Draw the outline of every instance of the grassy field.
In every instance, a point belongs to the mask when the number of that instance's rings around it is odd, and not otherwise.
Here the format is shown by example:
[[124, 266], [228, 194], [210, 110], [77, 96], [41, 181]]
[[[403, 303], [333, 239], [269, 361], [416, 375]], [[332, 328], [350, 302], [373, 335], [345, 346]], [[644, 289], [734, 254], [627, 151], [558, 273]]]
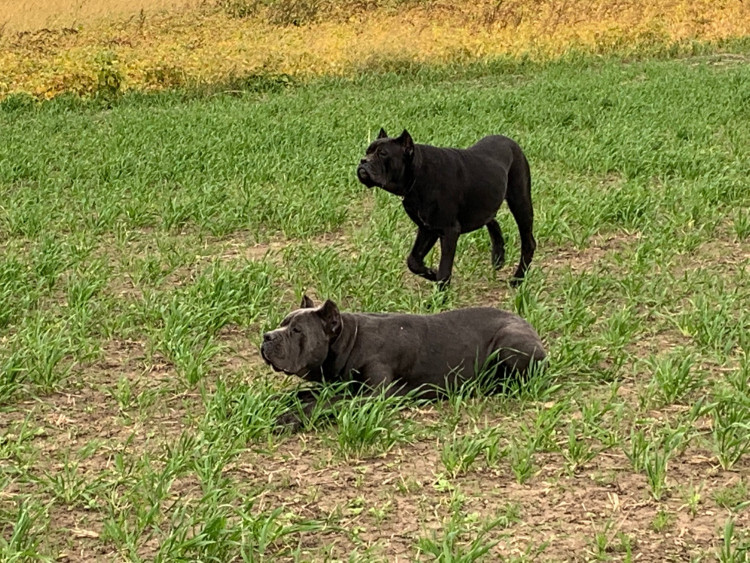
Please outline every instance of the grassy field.
[[[0, 556], [1, 560], [400, 561], [546, 560], [745, 561], [750, 543], [750, 271], [750, 69], [742, 52], [677, 60], [623, 62], [591, 59], [543, 64], [500, 62], [314, 80], [301, 85], [256, 81], [248, 91], [204, 96], [188, 92], [131, 94], [106, 102], [65, 96], [40, 105], [15, 95], [0, 102], [0, 486]], [[549, 369], [527, 386], [493, 398], [456, 392], [444, 403], [423, 406], [376, 399], [364, 406], [347, 401], [330, 420], [316, 416], [298, 436], [271, 433], [273, 417], [292, 405], [278, 391], [294, 383], [263, 366], [257, 351], [261, 331], [275, 325], [305, 292], [337, 300], [344, 310], [429, 312], [471, 305], [491, 305], [516, 311], [536, 326], [551, 353]], [[519, 290], [509, 289], [510, 266], [495, 274], [485, 231], [461, 237], [452, 287], [442, 299], [428, 283], [408, 273], [404, 262], [414, 231], [395, 197], [364, 189], [354, 178], [354, 165], [381, 125], [393, 132], [407, 126], [418, 143], [465, 146], [487, 133], [507, 133], [525, 147], [532, 169], [538, 251], [527, 281]], [[507, 237], [508, 265], [518, 260], [518, 236], [508, 211], [499, 216]]]

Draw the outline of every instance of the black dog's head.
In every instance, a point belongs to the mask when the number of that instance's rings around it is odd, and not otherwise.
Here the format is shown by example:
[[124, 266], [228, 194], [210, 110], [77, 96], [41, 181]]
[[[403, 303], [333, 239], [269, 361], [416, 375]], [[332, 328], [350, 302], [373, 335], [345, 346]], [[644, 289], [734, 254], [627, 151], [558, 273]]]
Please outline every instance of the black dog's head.
[[360, 182], [369, 188], [376, 186], [397, 195], [405, 195], [409, 188], [412, 181], [412, 165], [415, 149], [413, 139], [405, 129], [398, 138], [390, 138], [382, 127], [377, 138], [367, 149], [365, 157], [361, 160], [357, 170], [357, 176]]
[[264, 334], [260, 352], [263, 359], [277, 371], [281, 371], [289, 375], [295, 375], [310, 380], [318, 380], [320, 368], [328, 355], [330, 347], [342, 330], [342, 322], [340, 313], [336, 304], [329, 300], [319, 307], [315, 307], [311, 299], [306, 294], [302, 301], [301, 308], [290, 313], [281, 323], [277, 329]]

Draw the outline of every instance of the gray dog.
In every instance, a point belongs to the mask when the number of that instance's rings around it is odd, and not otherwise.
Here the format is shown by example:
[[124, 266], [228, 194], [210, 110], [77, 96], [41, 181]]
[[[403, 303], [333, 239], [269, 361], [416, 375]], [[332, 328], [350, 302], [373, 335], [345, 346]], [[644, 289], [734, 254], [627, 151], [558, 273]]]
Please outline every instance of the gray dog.
[[[546, 356], [541, 340], [533, 327], [516, 314], [491, 308], [468, 308], [428, 315], [365, 313], [341, 313], [335, 303], [329, 300], [316, 308], [311, 299], [304, 295], [300, 309], [291, 312], [281, 323], [280, 327], [263, 335], [261, 355], [274, 369], [313, 382], [345, 380], [349, 377], [364, 384], [369, 393], [383, 391], [388, 395], [401, 395], [418, 389], [422, 398], [434, 398], [449, 385], [453, 387], [477, 376], [476, 367], [496, 367], [499, 380], [515, 372], [524, 376], [532, 363], [541, 362]], [[298, 426], [300, 421], [296, 416], [288, 415], [279, 420], [281, 425]], [[308, 414], [314, 409], [316, 399], [309, 394], [303, 411]]]
[[[493, 265], [497, 270], [504, 264], [505, 254], [503, 234], [495, 217], [503, 201], [507, 202], [518, 226], [521, 242], [521, 258], [511, 283], [514, 287], [521, 282], [532, 260], [536, 246], [533, 234], [533, 212], [530, 189], [531, 183], [529, 165], [519, 145], [508, 137], [496, 135], [485, 137], [467, 149], [442, 148], [414, 143], [406, 129], [398, 138], [389, 138], [382, 128], [378, 137], [368, 148], [357, 169], [357, 178], [368, 187], [377, 186], [402, 198], [405, 211], [418, 228], [416, 239], [407, 261], [408, 268], [415, 274], [445, 286], [450, 282], [458, 236], [486, 226], [491, 240]], [[437, 272], [425, 266], [423, 258], [440, 239], [441, 257]]]

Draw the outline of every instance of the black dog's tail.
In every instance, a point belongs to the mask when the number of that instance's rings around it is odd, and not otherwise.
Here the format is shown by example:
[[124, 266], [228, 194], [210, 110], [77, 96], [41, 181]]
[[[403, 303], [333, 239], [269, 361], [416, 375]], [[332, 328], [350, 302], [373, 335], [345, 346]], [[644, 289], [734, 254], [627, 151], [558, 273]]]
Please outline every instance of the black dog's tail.
[[506, 195], [507, 204], [518, 226], [521, 243], [521, 258], [514, 276], [518, 283], [523, 279], [532, 260], [536, 248], [536, 244], [533, 234], [533, 210], [531, 196], [531, 177], [529, 164], [521, 148], [514, 142], [512, 147], [513, 159], [508, 175], [508, 183]]

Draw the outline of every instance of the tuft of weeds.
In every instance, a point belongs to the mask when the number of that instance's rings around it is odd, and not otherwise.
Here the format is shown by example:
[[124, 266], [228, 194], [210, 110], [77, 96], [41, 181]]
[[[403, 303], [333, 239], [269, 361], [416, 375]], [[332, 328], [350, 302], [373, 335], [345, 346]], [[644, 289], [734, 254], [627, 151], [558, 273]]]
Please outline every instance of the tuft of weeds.
[[259, 7], [262, 4], [257, 0], [218, 0], [217, 5], [231, 17], [236, 18], [245, 18], [257, 14]]
[[215, 391], [205, 401], [205, 415], [198, 425], [208, 443], [234, 444], [238, 451], [244, 448], [250, 442], [265, 442], [272, 443], [275, 439], [276, 421], [283, 413], [294, 407], [295, 394], [281, 392], [269, 378], [258, 378], [250, 384], [231, 385], [221, 380], [217, 382]]
[[680, 508], [686, 507], [693, 518], [698, 514], [699, 507], [703, 501], [703, 491], [705, 487], [705, 482], [703, 482], [699, 485], [695, 485], [691, 483], [684, 493], [685, 504]]
[[593, 544], [592, 553], [597, 560], [605, 560], [610, 557], [606, 554], [610, 549], [610, 539], [609, 534], [612, 523], [611, 521], [607, 521], [603, 529], [595, 532], [592, 544]]
[[678, 450], [682, 451], [686, 447], [688, 430], [682, 426], [674, 429], [668, 427], [662, 430], [661, 436], [647, 445], [644, 452], [643, 461], [643, 469], [647, 478], [651, 493], [655, 500], [659, 501], [668, 489], [666, 481], [668, 462]]
[[410, 396], [390, 396], [385, 389], [367, 398], [356, 396], [337, 402], [333, 407], [336, 426], [335, 442], [337, 453], [345, 458], [368, 456], [380, 454], [388, 451], [397, 444], [409, 442], [414, 438], [415, 430], [412, 423], [401, 416], [400, 410], [414, 399]]
[[67, 451], [63, 459], [61, 468], [54, 472], [45, 471], [41, 483], [55, 498], [68, 507], [72, 508], [78, 505], [88, 508], [96, 507], [96, 498], [99, 492], [100, 480], [96, 478], [89, 480], [80, 470], [80, 464], [70, 459]]
[[519, 517], [517, 505], [508, 505], [504, 513], [496, 515], [480, 526], [475, 525], [476, 519], [464, 515], [458, 507], [454, 507], [450, 516], [444, 521], [440, 532], [434, 531], [427, 537], [423, 536], [417, 540], [417, 557], [424, 555], [429, 556], [430, 560], [444, 563], [451, 562], [469, 563], [480, 560], [487, 555], [498, 542], [489, 538], [491, 532], [498, 528], [505, 528], [518, 521]]
[[623, 451], [633, 467], [634, 471], [639, 472], [644, 470], [646, 465], [646, 452], [649, 446], [649, 442], [643, 429], [636, 430], [631, 428], [631, 432], [628, 447], [623, 447]]
[[566, 444], [562, 451], [564, 457], [566, 461], [566, 468], [568, 472], [572, 474], [577, 472], [584, 465], [596, 457], [600, 452], [591, 445], [591, 443], [582, 437], [581, 429], [577, 423], [573, 422], [568, 426], [568, 439]]
[[745, 507], [750, 506], [750, 489], [745, 479], [741, 479], [734, 484], [714, 491], [714, 499], [718, 505], [731, 511], [735, 512], [740, 510]]
[[734, 230], [739, 240], [743, 241], [750, 237], [750, 212], [746, 209], [737, 209], [734, 213], [733, 224]]
[[44, 533], [49, 521], [49, 517], [45, 507], [40, 503], [20, 496], [17, 500], [17, 507], [15, 515], [12, 519], [12, 530], [9, 536], [0, 535], [0, 552], [6, 561], [18, 561], [41, 560], [47, 559], [39, 550], [39, 545], [44, 537]]
[[508, 448], [508, 458], [511, 469], [518, 483], [522, 484], [529, 480], [534, 474], [534, 454], [536, 450], [535, 445], [532, 441], [527, 441], [519, 440], [514, 435]]
[[687, 446], [688, 430], [684, 427], [680, 426], [676, 428], [666, 427], [657, 435], [648, 435], [643, 429], [631, 430], [629, 446], [622, 449], [636, 472], [645, 472], [651, 493], [655, 500], [660, 500], [668, 489], [666, 482], [668, 463], [677, 450], [682, 451]]
[[664, 531], [670, 527], [674, 519], [673, 514], [668, 511], [664, 508], [660, 508], [660, 509], [655, 516], [652, 522], [652, 527], [655, 531], [660, 533]]
[[712, 434], [714, 447], [718, 461], [724, 469], [731, 469], [750, 449], [750, 402], [747, 396], [721, 398], [715, 405], [712, 411]]
[[73, 366], [70, 360], [75, 351], [68, 332], [68, 327], [64, 322], [57, 320], [49, 320], [39, 315], [18, 333], [12, 343], [18, 352], [19, 356], [14, 356], [14, 364], [11, 368], [12, 372], [16, 377], [24, 379], [44, 392], [49, 392], [58, 388], [71, 372]]
[[731, 516], [726, 520], [723, 530], [723, 540], [717, 553], [717, 558], [720, 563], [747, 563], [750, 551], [750, 536], [745, 532], [736, 529], [735, 517]]
[[495, 429], [488, 429], [479, 430], [470, 435], [459, 436], [454, 433], [442, 448], [440, 457], [444, 467], [450, 477], [454, 478], [467, 472], [483, 453], [488, 466], [496, 465], [501, 454], [499, 443], [499, 432]]
[[204, 334], [195, 334], [194, 327], [190, 314], [178, 301], [173, 301], [168, 309], [164, 310], [164, 324], [163, 333], [157, 345], [158, 349], [163, 352], [166, 357], [173, 362], [178, 372], [191, 387], [200, 381], [209, 370], [209, 361], [222, 351], [222, 345], [216, 342], [212, 336]]
[[693, 367], [696, 359], [687, 351], [683, 349], [676, 349], [666, 356], [656, 357], [652, 356], [648, 361], [653, 374], [651, 381], [649, 385], [654, 393], [658, 396], [661, 404], [669, 405], [682, 400], [692, 391], [698, 388], [701, 384], [701, 379], [694, 372]]
[[509, 377], [501, 382], [499, 392], [503, 395], [510, 399], [518, 401], [522, 404], [530, 402], [544, 402], [550, 400], [561, 389], [562, 385], [558, 381], [556, 374], [548, 367], [549, 363], [546, 361], [530, 365], [524, 377]]
[[7, 354], [0, 365], [0, 404], [4, 404], [14, 397], [26, 380], [25, 360], [21, 350], [17, 349]]

